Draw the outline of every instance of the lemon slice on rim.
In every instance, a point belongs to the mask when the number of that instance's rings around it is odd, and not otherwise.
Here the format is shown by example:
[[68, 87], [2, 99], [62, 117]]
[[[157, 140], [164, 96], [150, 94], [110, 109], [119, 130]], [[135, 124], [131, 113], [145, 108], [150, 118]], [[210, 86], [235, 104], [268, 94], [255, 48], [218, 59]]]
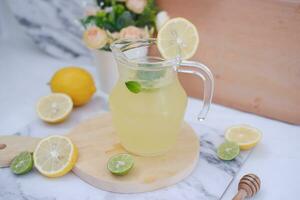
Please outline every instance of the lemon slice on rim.
[[225, 134], [225, 138], [226, 140], [231, 142], [235, 142], [239, 145], [241, 150], [247, 150], [253, 147], [260, 141], [262, 134], [259, 130], [255, 128], [248, 125], [242, 125], [244, 124], [240, 125], [236, 125], [231, 127], [226, 130]]
[[37, 170], [42, 174], [48, 177], [59, 177], [64, 175], [70, 171], [74, 166], [77, 160], [78, 156], [78, 151], [76, 147], [68, 137], [55, 135], [42, 139], [37, 146], [33, 154], [34, 164]]
[[37, 104], [37, 108], [36, 109], [39, 117], [44, 121], [51, 123], [56, 123], [61, 122], [67, 118], [71, 112], [73, 107], [73, 103], [71, 98], [67, 95], [62, 93], [54, 93], [47, 96], [41, 97]]
[[198, 32], [195, 26], [189, 21], [183, 18], [175, 18], [170, 20], [159, 30], [157, 38], [157, 45], [160, 52], [162, 56], [166, 59], [174, 58], [178, 56], [182, 59], [188, 59], [192, 57], [195, 53], [197, 49], [199, 43], [199, 39]]

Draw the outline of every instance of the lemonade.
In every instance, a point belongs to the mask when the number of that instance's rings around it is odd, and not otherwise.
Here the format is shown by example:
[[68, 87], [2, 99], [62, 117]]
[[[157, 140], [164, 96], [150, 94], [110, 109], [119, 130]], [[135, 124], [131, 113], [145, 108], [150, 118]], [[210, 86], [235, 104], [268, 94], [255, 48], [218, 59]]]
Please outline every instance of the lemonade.
[[[196, 29], [187, 20], [177, 19], [181, 24], [187, 24], [188, 33], [186, 36], [184, 29], [179, 29], [183, 26], [173, 26], [173, 22], [167, 26], [173, 27], [161, 28], [165, 31], [158, 35], [158, 39], [119, 40], [114, 42], [110, 47], [118, 65], [119, 79], [110, 94], [109, 101], [113, 125], [122, 145], [130, 152], [142, 156], [150, 156], [161, 155], [173, 147], [181, 130], [185, 110], [187, 103], [187, 96], [180, 83], [177, 76], [178, 73], [185, 73], [202, 79], [204, 83], [204, 94], [202, 110], [197, 117], [198, 121], [205, 119], [211, 103], [213, 92], [213, 76], [209, 69], [203, 64], [196, 62], [183, 60], [180, 58], [189, 58], [195, 51], [194, 45], [190, 41], [191, 31], [197, 35]], [[176, 45], [176, 41], [181, 41], [180, 45]], [[188, 46], [194, 46], [190, 50]], [[193, 36], [192, 39], [198, 44]], [[165, 40], [170, 41], [165, 44]], [[176, 52], [180, 53], [176, 57]]]
[[[121, 77], [111, 93], [109, 101], [113, 117], [113, 123], [122, 144], [128, 151], [139, 155], [150, 156], [160, 154], [170, 149], [175, 143], [181, 127], [187, 102], [187, 97], [177, 78], [176, 73], [172, 73], [171, 69], [164, 71], [152, 72], [148, 72], [148, 76], [139, 76], [144, 79], [140, 80], [144, 89], [140, 93], [136, 94], [132, 92], [126, 87], [124, 77], [124, 70], [120, 70]], [[154, 81], [153, 77], [159, 73], [163, 75], [155, 80]], [[148, 86], [155, 81], [156, 85]], [[125, 69], [127, 74], [129, 70]]]

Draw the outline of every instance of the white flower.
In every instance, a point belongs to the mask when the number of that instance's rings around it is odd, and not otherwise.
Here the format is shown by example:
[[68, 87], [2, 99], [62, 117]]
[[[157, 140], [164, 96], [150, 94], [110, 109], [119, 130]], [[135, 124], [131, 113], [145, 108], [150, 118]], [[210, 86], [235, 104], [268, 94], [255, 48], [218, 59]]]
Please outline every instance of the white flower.
[[162, 28], [161, 27], [171, 18], [167, 15], [169, 14], [165, 11], [160, 11], [156, 16], [156, 27], [158, 31]]
[[147, 0], [126, 0], [126, 7], [130, 10], [135, 13], [140, 14], [142, 13], [147, 3]]
[[92, 49], [99, 49], [105, 46], [108, 40], [108, 38], [106, 32], [102, 29], [98, 27], [94, 26], [90, 27], [83, 33], [83, 41], [85, 42], [86, 46]]
[[148, 34], [148, 33], [145, 32], [144, 29], [138, 28], [134, 26], [129, 26], [125, 28], [123, 28], [120, 32], [120, 38], [123, 39], [138, 39], [147, 38]]

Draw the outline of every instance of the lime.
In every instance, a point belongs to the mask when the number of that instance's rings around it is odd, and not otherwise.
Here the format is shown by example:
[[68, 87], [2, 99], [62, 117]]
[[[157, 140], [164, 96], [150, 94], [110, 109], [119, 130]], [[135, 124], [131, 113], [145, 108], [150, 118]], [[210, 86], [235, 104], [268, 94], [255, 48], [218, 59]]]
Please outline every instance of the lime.
[[218, 157], [223, 160], [231, 160], [238, 156], [240, 151], [239, 145], [237, 143], [233, 142], [224, 142], [218, 147], [217, 152]]
[[124, 175], [128, 173], [130, 171], [134, 164], [134, 161], [132, 156], [128, 154], [119, 154], [110, 158], [107, 165], [108, 170], [112, 173], [116, 175]]
[[10, 166], [11, 170], [13, 173], [18, 175], [25, 174], [32, 170], [33, 166], [33, 158], [31, 153], [27, 151], [23, 151], [25, 152], [22, 152], [14, 158]]

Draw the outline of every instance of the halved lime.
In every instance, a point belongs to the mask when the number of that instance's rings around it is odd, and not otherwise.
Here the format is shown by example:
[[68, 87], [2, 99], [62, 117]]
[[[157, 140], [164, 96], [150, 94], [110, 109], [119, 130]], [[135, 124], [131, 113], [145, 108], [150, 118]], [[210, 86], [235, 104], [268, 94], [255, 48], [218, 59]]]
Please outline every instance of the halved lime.
[[33, 157], [31, 153], [27, 151], [23, 151], [25, 152], [22, 152], [14, 158], [10, 166], [11, 170], [13, 173], [18, 175], [25, 174], [32, 170], [33, 166]]
[[130, 171], [134, 164], [134, 161], [132, 156], [128, 154], [119, 154], [110, 158], [107, 165], [108, 170], [112, 173], [116, 175], [124, 175], [128, 173]]
[[240, 151], [239, 145], [235, 142], [224, 142], [218, 147], [217, 152], [218, 157], [223, 160], [231, 160], [238, 156]]

